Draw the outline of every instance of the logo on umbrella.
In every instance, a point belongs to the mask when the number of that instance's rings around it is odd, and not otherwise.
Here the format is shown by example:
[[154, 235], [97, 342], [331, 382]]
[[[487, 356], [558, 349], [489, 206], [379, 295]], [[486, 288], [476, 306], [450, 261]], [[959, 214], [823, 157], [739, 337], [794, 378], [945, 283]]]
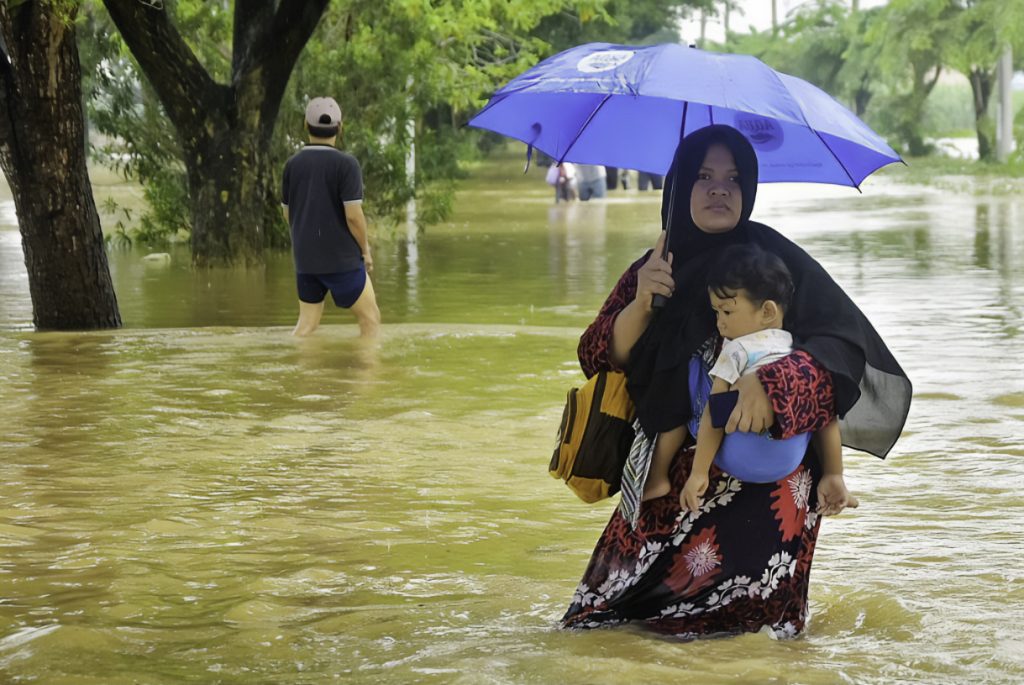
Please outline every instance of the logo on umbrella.
[[769, 152], [776, 150], [782, 146], [784, 135], [780, 125], [775, 120], [751, 114], [737, 114], [734, 126], [747, 137], [755, 148], [760, 151]]
[[628, 61], [635, 55], [635, 51], [629, 50], [609, 50], [590, 54], [581, 59], [577, 64], [577, 70], [586, 73], [594, 73], [608, 71], [614, 69]]

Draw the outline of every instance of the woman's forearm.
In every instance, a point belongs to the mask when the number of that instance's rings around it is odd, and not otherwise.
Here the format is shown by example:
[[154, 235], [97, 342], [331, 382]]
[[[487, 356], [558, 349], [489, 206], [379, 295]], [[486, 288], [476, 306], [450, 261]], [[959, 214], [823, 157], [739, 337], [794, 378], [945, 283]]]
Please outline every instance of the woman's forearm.
[[582, 370], [588, 378], [602, 370], [621, 370], [621, 366], [615, 362], [615, 354], [613, 348], [614, 328], [619, 316], [636, 297], [637, 273], [646, 257], [633, 263], [622, 276], [606, 300], [597, 317], [581, 336], [577, 351]]
[[620, 367], [625, 364], [634, 345], [646, 329], [651, 319], [651, 311], [650, 306], [645, 307], [635, 298], [618, 315], [613, 325], [611, 351], [612, 360]]
[[823, 428], [836, 416], [832, 375], [805, 351], [797, 350], [779, 360], [760, 367], [756, 373], [771, 403], [775, 418], [772, 430], [775, 437], [787, 438], [800, 433], [817, 431]]

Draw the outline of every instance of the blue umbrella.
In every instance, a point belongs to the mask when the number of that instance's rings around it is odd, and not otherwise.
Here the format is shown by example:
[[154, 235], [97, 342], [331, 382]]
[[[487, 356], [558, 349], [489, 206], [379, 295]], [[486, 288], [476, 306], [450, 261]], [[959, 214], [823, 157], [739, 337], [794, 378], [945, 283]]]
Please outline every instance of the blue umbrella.
[[549, 58], [515, 78], [495, 93], [486, 107], [470, 120], [469, 125], [515, 138], [550, 155], [555, 160], [629, 168], [665, 175], [679, 140], [691, 131], [713, 124], [728, 124], [740, 130], [752, 143], [759, 158], [759, 177], [762, 182], [797, 181], [859, 186], [865, 177], [886, 164], [902, 161], [884, 140], [839, 102], [807, 81], [775, 71], [753, 56], [708, 52], [675, 44], [632, 46], [595, 43], [575, 47]]

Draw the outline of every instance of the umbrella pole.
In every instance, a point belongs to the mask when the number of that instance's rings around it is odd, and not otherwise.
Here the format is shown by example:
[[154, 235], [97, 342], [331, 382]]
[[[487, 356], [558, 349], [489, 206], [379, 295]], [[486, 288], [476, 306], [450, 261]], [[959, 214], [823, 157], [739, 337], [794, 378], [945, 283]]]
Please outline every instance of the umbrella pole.
[[[669, 202], [666, 223], [664, 230], [666, 234], [663, 248], [662, 259], [668, 260], [669, 248], [671, 241], [671, 231], [676, 195], [676, 184], [673, 180], [669, 194]], [[685, 130], [688, 106], [688, 101], [684, 101], [683, 106], [683, 111], [680, 129], [679, 141], [680, 143], [685, 136]], [[667, 298], [659, 294], [654, 294], [652, 301], [652, 309], [662, 309], [667, 302]]]
[[[669, 203], [665, 229], [664, 230], [666, 234], [661, 257], [666, 260], [668, 259], [672, 220], [676, 194], [676, 185], [674, 181], [669, 192]], [[654, 294], [652, 297], [652, 310], [659, 310], [663, 308], [667, 302], [667, 297], [660, 294]]]

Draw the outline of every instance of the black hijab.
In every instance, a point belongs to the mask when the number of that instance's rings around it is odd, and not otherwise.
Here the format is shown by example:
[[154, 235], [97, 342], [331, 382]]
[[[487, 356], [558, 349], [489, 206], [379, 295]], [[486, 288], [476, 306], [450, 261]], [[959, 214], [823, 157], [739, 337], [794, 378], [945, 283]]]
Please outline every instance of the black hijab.
[[[863, 313], [812, 257], [791, 241], [765, 225], [750, 221], [757, 187], [757, 157], [750, 143], [735, 129], [719, 124], [693, 131], [680, 142], [663, 190], [662, 218], [673, 260], [674, 294], [654, 317], [631, 351], [628, 365], [629, 391], [634, 400], [641, 425], [650, 436], [685, 424], [690, 418], [689, 361], [700, 347], [718, 333], [706, 288], [708, 270], [721, 248], [738, 243], [754, 243], [780, 257], [793, 275], [795, 294], [785, 317], [785, 327], [793, 336], [795, 349], [803, 349], [831, 372], [844, 445], [884, 458], [900, 434], [910, 407], [911, 383]], [[690, 210], [691, 193], [709, 147], [717, 143], [725, 144], [734, 157], [744, 204], [737, 227], [723, 233], [705, 233], [693, 221]]]

